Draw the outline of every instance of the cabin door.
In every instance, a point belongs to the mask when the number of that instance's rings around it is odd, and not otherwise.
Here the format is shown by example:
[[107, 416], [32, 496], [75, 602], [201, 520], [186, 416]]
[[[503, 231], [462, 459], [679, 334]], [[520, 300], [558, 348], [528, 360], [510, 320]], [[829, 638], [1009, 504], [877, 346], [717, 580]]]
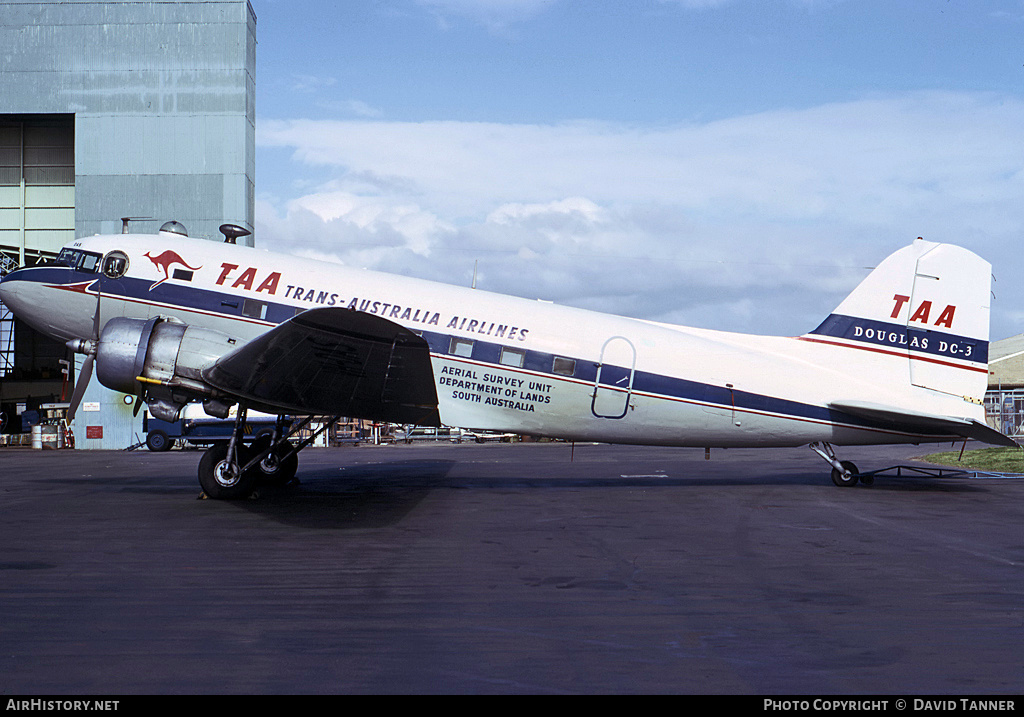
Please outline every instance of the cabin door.
[[592, 414], [600, 418], [621, 419], [627, 414], [631, 398], [636, 362], [636, 349], [626, 337], [616, 336], [608, 339], [603, 346], [601, 356], [596, 375], [592, 403]]

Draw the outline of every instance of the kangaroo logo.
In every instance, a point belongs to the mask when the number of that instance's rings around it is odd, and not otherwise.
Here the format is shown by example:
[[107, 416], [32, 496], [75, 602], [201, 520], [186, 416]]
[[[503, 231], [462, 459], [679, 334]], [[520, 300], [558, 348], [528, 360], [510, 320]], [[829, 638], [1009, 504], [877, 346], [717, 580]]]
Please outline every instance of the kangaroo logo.
[[[179, 264], [189, 270], [195, 271], [203, 267], [194, 267], [187, 264], [182, 257], [172, 250], [166, 250], [157, 256], [152, 256], [148, 251], [144, 255], [152, 261], [156, 267], [163, 272], [164, 278], [159, 280], [151, 285], [148, 289], [151, 291], [164, 282], [171, 278], [170, 271], [171, 266], [175, 264]], [[191, 280], [191, 275], [187, 278]]]

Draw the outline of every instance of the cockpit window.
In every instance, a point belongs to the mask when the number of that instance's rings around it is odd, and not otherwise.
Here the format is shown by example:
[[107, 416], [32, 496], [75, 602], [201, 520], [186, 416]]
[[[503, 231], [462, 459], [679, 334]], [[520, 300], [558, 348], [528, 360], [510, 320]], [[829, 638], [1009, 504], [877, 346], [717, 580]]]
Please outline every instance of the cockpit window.
[[94, 273], [98, 271], [101, 255], [76, 249], [63, 248], [55, 261], [55, 265], [69, 267], [83, 272]]
[[94, 273], [99, 270], [98, 269], [101, 258], [98, 254], [83, 252], [78, 265], [78, 270]]
[[75, 266], [77, 252], [71, 249], [64, 248], [59, 253], [54, 264], [71, 267]]
[[128, 257], [124, 252], [116, 250], [110, 252], [103, 258], [102, 271], [105, 276], [115, 279], [124, 275], [127, 270], [129, 262]]

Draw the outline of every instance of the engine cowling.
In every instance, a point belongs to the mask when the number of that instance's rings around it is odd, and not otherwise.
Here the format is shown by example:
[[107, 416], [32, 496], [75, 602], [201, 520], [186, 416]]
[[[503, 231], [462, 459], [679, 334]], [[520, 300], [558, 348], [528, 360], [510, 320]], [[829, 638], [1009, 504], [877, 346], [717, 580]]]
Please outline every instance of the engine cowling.
[[215, 330], [192, 326], [168, 317], [157, 317], [146, 320], [117, 317], [107, 322], [100, 335], [96, 350], [96, 376], [103, 385], [114, 390], [131, 394], [140, 393], [140, 382], [153, 415], [164, 420], [175, 420], [182, 405], [197, 399], [217, 399], [217, 391], [203, 381], [200, 371], [240, 344], [239, 339]]

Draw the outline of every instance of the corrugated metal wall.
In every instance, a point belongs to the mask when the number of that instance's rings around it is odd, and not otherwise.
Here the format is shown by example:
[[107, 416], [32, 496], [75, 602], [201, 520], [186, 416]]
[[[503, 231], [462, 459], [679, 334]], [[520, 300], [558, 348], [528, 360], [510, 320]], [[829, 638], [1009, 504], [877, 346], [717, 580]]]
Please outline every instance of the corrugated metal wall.
[[[131, 224], [134, 231], [156, 231], [163, 222], [174, 219], [184, 224], [191, 235], [222, 241], [218, 228], [225, 221], [254, 229], [256, 17], [247, 0], [183, 0], [176, 2], [65, 0], [61, 2], [5, 0], [0, 5], [0, 249], [17, 257], [23, 236], [28, 258], [40, 251], [52, 253], [74, 236], [121, 232], [121, 216], [152, 218]], [[91, 382], [86, 398], [93, 410], [78, 413], [78, 447], [118, 449], [133, 443], [141, 425], [119, 395]], [[38, 121], [65, 123], [61, 140], [46, 135]], [[103, 425], [103, 439], [87, 439], [85, 427]]]
[[170, 218], [184, 223], [191, 235], [220, 240], [219, 225], [227, 221], [253, 228], [255, 163], [255, 16], [246, 0], [184, 0], [180, 2], [37, 2], [5, 0], [0, 20], [0, 114], [73, 114], [77, 197], [74, 228], [77, 236], [120, 231], [121, 216], [152, 217], [151, 223], [135, 226], [140, 230], [155, 229]]

